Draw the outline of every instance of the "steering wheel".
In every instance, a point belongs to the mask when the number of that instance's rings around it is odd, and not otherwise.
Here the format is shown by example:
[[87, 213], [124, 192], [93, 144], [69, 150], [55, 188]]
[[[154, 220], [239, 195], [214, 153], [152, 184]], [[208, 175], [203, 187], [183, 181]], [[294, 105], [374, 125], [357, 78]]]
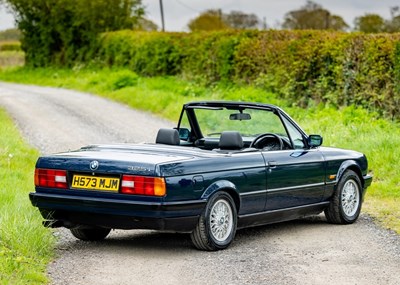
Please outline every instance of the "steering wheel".
[[263, 133], [265, 134], [258, 135], [251, 143], [249, 147], [252, 148], [252, 147], [257, 148], [261, 148], [260, 145], [262, 142], [268, 138], [274, 138], [278, 143], [279, 141], [279, 145], [278, 145], [275, 143], [272, 144], [270, 143], [263, 146], [261, 147], [263, 148], [268, 146], [270, 149], [268, 150], [274, 150], [274, 148], [278, 148], [275, 150], [282, 150], [284, 146], [283, 141], [280, 136], [277, 135], [272, 133]]

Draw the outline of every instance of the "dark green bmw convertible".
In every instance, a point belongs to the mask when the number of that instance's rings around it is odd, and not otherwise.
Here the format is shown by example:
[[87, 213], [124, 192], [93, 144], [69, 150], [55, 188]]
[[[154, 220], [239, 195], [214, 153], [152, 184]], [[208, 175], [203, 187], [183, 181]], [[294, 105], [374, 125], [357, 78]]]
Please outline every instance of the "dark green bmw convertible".
[[281, 109], [273, 105], [239, 102], [191, 102], [184, 105], [176, 129], [160, 129], [154, 143], [138, 144], [96, 145], [87, 146], [75, 151], [40, 157], [37, 162], [35, 173], [35, 192], [29, 194], [32, 204], [38, 207], [44, 219], [44, 226], [69, 228], [74, 236], [83, 240], [103, 240], [112, 229], [148, 229], [190, 233], [195, 248], [205, 250], [217, 250], [227, 248], [235, 238], [236, 229], [295, 219], [324, 212], [329, 223], [348, 224], [355, 222], [359, 216], [366, 188], [371, 184], [372, 178], [368, 173], [367, 159], [363, 154], [355, 151], [325, 147], [321, 147], [322, 137], [318, 135], [308, 135]]

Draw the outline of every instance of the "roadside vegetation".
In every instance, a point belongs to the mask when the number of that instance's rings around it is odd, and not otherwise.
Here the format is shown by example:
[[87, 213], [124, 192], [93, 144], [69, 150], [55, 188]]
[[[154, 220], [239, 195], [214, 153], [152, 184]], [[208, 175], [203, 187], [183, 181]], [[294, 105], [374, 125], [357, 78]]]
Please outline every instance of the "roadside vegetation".
[[74, 89], [92, 93], [118, 101], [135, 108], [152, 112], [173, 121], [177, 121], [182, 103], [190, 101], [209, 100], [234, 100], [267, 102], [281, 106], [309, 133], [321, 134], [324, 138], [324, 145], [357, 150], [366, 154], [370, 164], [370, 170], [374, 177], [373, 184], [368, 190], [364, 206], [364, 210], [386, 227], [400, 233], [400, 176], [397, 160], [400, 156], [400, 123], [382, 118], [377, 114], [352, 106], [338, 108], [324, 104], [310, 104], [307, 109], [298, 107], [285, 100], [279, 99], [277, 95], [259, 88], [249, 86], [241, 87], [236, 85], [218, 84], [205, 87], [190, 81], [186, 81], [177, 77], [155, 77], [149, 78], [141, 77], [127, 69], [54, 69], [46, 68], [39, 69], [20, 68], [4, 70], [0, 75], [1, 80]]
[[357, 105], [386, 117], [399, 119], [400, 61], [400, 34], [378, 34], [346, 33], [327, 31], [295, 31], [279, 30], [257, 31], [224, 31], [204, 33], [142, 33], [125, 30], [101, 34], [98, 45], [92, 51], [86, 63], [97, 67], [128, 68], [141, 76], [178, 76], [210, 85], [222, 83], [256, 86], [275, 93], [290, 103], [306, 108], [316, 102], [320, 102], [338, 106]]
[[47, 282], [46, 271], [46, 266], [52, 257], [55, 240], [51, 231], [43, 227], [41, 223], [42, 219], [37, 210], [31, 206], [28, 195], [33, 189], [33, 172], [38, 153], [24, 142], [15, 126], [13, 122], [7, 115], [4, 110], [0, 109], [0, 154], [0, 284], [38, 284]]
[[4, 67], [17, 66], [23, 66], [25, 61], [24, 57], [24, 53], [21, 51], [0, 51], [0, 68]]
[[[25, 61], [24, 54], [24, 53], [21, 49], [21, 45], [19, 41], [15, 40], [5, 39], [2, 40], [0, 36], [0, 69], [3, 67], [23, 66]], [[1, 36], [1, 31], [0, 34]]]

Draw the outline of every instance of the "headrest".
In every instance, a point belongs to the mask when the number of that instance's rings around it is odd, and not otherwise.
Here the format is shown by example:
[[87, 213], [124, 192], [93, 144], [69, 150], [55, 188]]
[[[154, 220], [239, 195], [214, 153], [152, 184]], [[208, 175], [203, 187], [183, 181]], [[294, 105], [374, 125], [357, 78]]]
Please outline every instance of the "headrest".
[[221, 133], [219, 144], [219, 148], [222, 149], [226, 149], [233, 150], [242, 149], [244, 144], [243, 143], [242, 137], [239, 132], [235, 131], [225, 131]]
[[161, 144], [174, 145], [178, 145], [180, 144], [180, 140], [178, 131], [175, 129], [167, 129], [163, 128], [159, 130], [156, 139], [156, 143]]

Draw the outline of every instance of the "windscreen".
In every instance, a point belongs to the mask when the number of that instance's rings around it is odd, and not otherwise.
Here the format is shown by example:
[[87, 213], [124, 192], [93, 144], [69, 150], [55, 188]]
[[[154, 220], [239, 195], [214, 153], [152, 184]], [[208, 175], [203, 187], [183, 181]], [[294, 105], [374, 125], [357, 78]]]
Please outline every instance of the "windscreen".
[[219, 137], [222, 131], [237, 131], [244, 137], [255, 137], [258, 135], [265, 133], [272, 133], [287, 137], [285, 129], [279, 117], [271, 111], [258, 109], [230, 110], [223, 108], [218, 109], [195, 109], [194, 111], [202, 133], [204, 137]]

